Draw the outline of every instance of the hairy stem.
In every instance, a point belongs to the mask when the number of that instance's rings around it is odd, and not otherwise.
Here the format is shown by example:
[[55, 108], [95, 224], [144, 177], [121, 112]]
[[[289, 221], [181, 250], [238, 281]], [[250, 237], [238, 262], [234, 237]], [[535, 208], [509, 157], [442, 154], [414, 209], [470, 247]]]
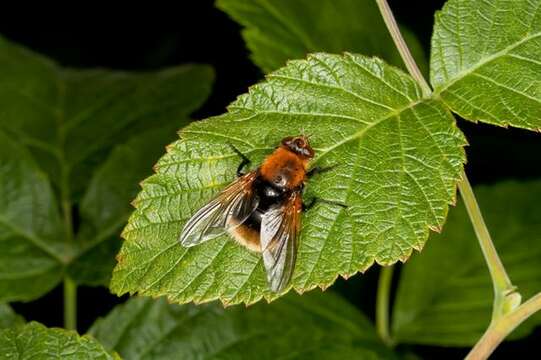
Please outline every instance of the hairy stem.
[[379, 276], [376, 303], [376, 323], [377, 333], [385, 344], [389, 346], [393, 346], [394, 342], [390, 335], [389, 324], [389, 315], [390, 293], [391, 286], [394, 267], [392, 266], [388, 266], [386, 267], [381, 267]]

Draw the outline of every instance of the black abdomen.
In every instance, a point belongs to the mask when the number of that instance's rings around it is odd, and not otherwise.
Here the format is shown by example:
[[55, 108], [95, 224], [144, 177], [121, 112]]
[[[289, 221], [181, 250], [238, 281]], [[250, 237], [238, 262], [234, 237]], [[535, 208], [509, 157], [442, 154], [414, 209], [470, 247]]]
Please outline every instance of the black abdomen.
[[290, 191], [284, 188], [268, 182], [260, 178], [256, 178], [253, 185], [254, 190], [259, 199], [259, 203], [257, 209], [245, 220], [243, 224], [259, 232], [261, 227], [261, 219], [263, 214], [269, 210], [272, 206], [279, 205], [288, 197]]

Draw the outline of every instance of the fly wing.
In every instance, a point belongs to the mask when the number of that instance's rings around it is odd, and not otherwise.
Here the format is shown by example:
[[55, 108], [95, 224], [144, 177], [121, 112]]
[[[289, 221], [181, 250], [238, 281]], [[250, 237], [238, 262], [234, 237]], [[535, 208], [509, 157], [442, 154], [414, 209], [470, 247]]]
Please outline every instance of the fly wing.
[[239, 178], [223, 190], [212, 200], [193, 215], [186, 223], [180, 236], [180, 241], [183, 246], [188, 247], [193, 246], [220, 236], [228, 229], [243, 223], [257, 208], [259, 200], [252, 189], [252, 184], [256, 176], [256, 172], [251, 172]]
[[271, 289], [274, 292], [278, 292], [284, 289], [288, 285], [294, 270], [297, 252], [297, 240], [300, 229], [300, 222], [302, 205], [302, 201], [300, 193], [293, 193], [285, 203], [278, 206], [272, 207], [262, 216], [261, 231], [260, 237], [263, 260], [267, 275], [267, 279]]

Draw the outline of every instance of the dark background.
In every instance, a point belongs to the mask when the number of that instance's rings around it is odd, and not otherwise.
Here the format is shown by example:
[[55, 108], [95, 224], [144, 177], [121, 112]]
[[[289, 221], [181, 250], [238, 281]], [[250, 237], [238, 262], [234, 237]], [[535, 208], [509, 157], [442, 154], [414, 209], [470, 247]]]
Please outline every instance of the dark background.
[[[12, 40], [44, 54], [69, 67], [101, 67], [129, 70], [152, 70], [167, 66], [185, 63], [207, 63], [215, 69], [216, 79], [211, 97], [193, 116], [198, 119], [223, 113], [227, 104], [246, 91], [249, 86], [262, 79], [263, 75], [251, 61], [240, 32], [240, 26], [214, 7], [212, 1], [192, 1], [181, 3], [178, 9], [159, 7], [137, 9], [137, 14], [130, 13], [108, 14], [105, 9], [90, 20], [71, 16], [54, 17], [43, 14], [44, 21], [33, 23], [17, 21], [16, 17], [0, 23], [0, 33]], [[467, 173], [473, 185], [492, 183], [505, 179], [520, 179], [541, 178], [541, 168], [539, 164], [540, 134], [516, 129], [505, 129], [460, 120], [459, 125], [469, 140]], [[388, 1], [398, 20], [415, 32], [425, 48], [425, 53], [429, 54], [434, 12], [442, 7], [444, 1], [396, 1]], [[80, 287], [78, 294], [78, 328], [83, 334], [98, 316], [103, 316], [115, 305], [124, 300], [110, 294], [107, 289]], [[15, 310], [30, 320], [40, 321], [48, 326], [63, 326], [62, 289], [58, 287], [48, 295], [31, 303], [14, 303]], [[375, 287], [379, 270], [374, 268], [362, 276], [357, 276], [346, 282], [340, 280], [334, 287], [373, 318]], [[522, 341], [508, 342], [500, 346], [492, 359], [531, 358], [527, 350], [539, 348], [534, 342], [541, 336], [541, 328]], [[412, 351], [427, 359], [456, 359], [464, 356], [469, 349], [410, 346], [402, 349]]]

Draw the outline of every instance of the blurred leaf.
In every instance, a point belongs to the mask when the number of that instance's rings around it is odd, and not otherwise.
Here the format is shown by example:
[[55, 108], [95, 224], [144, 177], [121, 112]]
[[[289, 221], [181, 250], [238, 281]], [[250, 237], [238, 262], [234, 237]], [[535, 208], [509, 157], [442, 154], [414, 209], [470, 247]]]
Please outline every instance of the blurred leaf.
[[409, 76], [379, 60], [348, 54], [343, 56], [318, 54], [301, 61], [293, 61], [286, 67], [268, 76], [268, 81], [254, 87], [230, 106], [227, 114], [190, 125], [181, 132], [181, 139], [168, 147], [168, 153], [157, 163], [157, 174], [147, 179], [135, 202], [137, 208], [123, 234], [126, 240], [120, 252], [111, 284], [112, 290], [118, 294], [138, 292], [145, 295], [166, 296], [173, 302], [221, 300], [225, 303], [253, 303], [264, 297], [271, 299], [277, 297], [268, 288], [260, 255], [249, 251], [224, 236], [192, 248], [184, 248], [177, 242], [184, 222], [199, 208], [235, 177], [235, 170], [240, 160], [228, 144], [233, 144], [258, 164], [284, 137], [305, 132], [312, 135], [311, 141], [316, 151], [315, 163], [324, 166], [340, 165], [308, 182], [307, 195], [348, 204], [347, 209], [321, 202], [305, 214], [292, 286], [299, 292], [331, 285], [339, 274], [346, 277], [367, 269], [376, 261], [383, 264], [405, 261], [414, 249], [420, 250], [428, 237], [428, 228], [439, 229], [445, 221], [448, 203], [454, 200], [456, 182], [464, 161], [464, 139], [449, 113], [437, 102], [421, 99], [420, 89]]
[[510, 125], [533, 130], [541, 130], [541, 0], [491, 1], [457, 0], [449, 0], [441, 12], [437, 13], [432, 43], [431, 66], [431, 80], [436, 92], [453, 110], [466, 119], [485, 122], [502, 126]]
[[106, 318], [97, 320], [89, 332], [104, 344], [107, 349], [116, 351], [127, 359], [276, 359], [280, 358], [297, 359], [389, 359], [396, 358], [378, 339], [370, 322], [350, 304], [332, 293], [313, 293], [305, 296], [287, 296], [273, 304], [260, 304], [247, 308], [238, 306], [225, 310], [219, 304], [199, 305], [172, 305], [161, 299], [156, 301], [148, 298], [132, 298], [125, 304], [117, 306]]
[[[50, 290], [61, 280], [66, 265], [71, 276], [81, 283], [94, 285], [107, 283], [119, 244], [117, 237], [129, 214], [129, 201], [137, 194], [139, 180], [149, 175], [151, 166], [163, 151], [163, 146], [172, 140], [176, 130], [189, 122], [189, 116], [205, 99], [210, 91], [213, 75], [210, 67], [197, 65], [180, 66], [150, 73], [132, 73], [104, 70], [75, 70], [62, 68], [50, 60], [12, 43], [0, 37], [0, 137], [9, 139], [0, 143], [0, 201], [0, 261], [0, 281], [0, 300], [31, 300]], [[72, 226], [81, 231], [75, 235], [76, 242], [68, 242], [58, 210], [61, 201], [64, 210], [81, 215]], [[55, 200], [55, 196], [62, 196], [62, 201]]]
[[109, 281], [115, 262], [113, 254], [117, 253], [121, 244], [119, 234], [133, 208], [130, 203], [140, 189], [138, 182], [151, 173], [152, 166], [163, 152], [165, 145], [173, 140], [175, 136], [176, 124], [172, 124], [154, 130], [150, 130], [140, 135], [132, 137], [129, 141], [116, 147], [111, 153], [108, 158], [95, 173], [82, 200], [80, 208], [82, 223], [77, 239], [82, 249], [77, 260], [69, 267], [70, 274], [77, 282], [92, 285], [107, 285]]
[[[346, 51], [381, 57], [396, 66], [404, 67], [400, 56], [389, 34], [377, 7], [375, 1], [360, 0], [272, 0], [218, 0], [217, 6], [245, 27], [243, 35], [248, 47], [252, 53], [252, 59], [266, 74], [285, 65], [287, 60], [305, 58], [308, 53], [318, 52], [341, 53]], [[428, 65], [421, 46], [413, 33], [403, 28], [401, 28], [406, 40], [422, 71], [428, 74]]]
[[[434, 235], [421, 256], [416, 256], [408, 262], [403, 270], [393, 314], [394, 336], [398, 342], [453, 346], [472, 346], [481, 336], [489, 323], [492, 310], [493, 291], [490, 276], [464, 206], [460, 203], [457, 208], [451, 211], [442, 235]], [[477, 187], [475, 192], [496, 247], [510, 276], [525, 300], [541, 289], [541, 268], [539, 264], [541, 257], [541, 181], [520, 183], [508, 182], [493, 186]], [[511, 334], [510, 339], [526, 335], [537, 325], [541, 324], [541, 315], [539, 312]]]
[[0, 38], [0, 106], [2, 110], [0, 126], [17, 137], [29, 147], [39, 164], [57, 187], [78, 199], [88, 182], [92, 173], [102, 162], [108, 151], [114, 146], [125, 141], [132, 135], [150, 128], [174, 122], [180, 127], [187, 123], [188, 115], [199, 107], [208, 94], [212, 75], [209, 67], [192, 65], [175, 67], [152, 73], [132, 73], [104, 70], [74, 70], [61, 68], [50, 60]]
[[5, 304], [0, 304], [0, 329], [22, 325], [23, 325], [25, 321], [23, 317], [15, 313], [9, 305]]
[[62, 264], [68, 252], [62, 241], [64, 237], [63, 228], [58, 211], [58, 207], [47, 177], [38, 168], [25, 148], [0, 131], [0, 301], [31, 300], [47, 292], [59, 282], [62, 276]]
[[36, 322], [32, 322], [24, 326], [0, 330], [0, 352], [2, 359], [11, 360], [45, 360], [54, 359], [81, 360], [118, 359], [118, 357], [109, 355], [102, 346], [93, 339], [87, 336], [80, 337], [76, 332], [53, 328], [48, 328]]

